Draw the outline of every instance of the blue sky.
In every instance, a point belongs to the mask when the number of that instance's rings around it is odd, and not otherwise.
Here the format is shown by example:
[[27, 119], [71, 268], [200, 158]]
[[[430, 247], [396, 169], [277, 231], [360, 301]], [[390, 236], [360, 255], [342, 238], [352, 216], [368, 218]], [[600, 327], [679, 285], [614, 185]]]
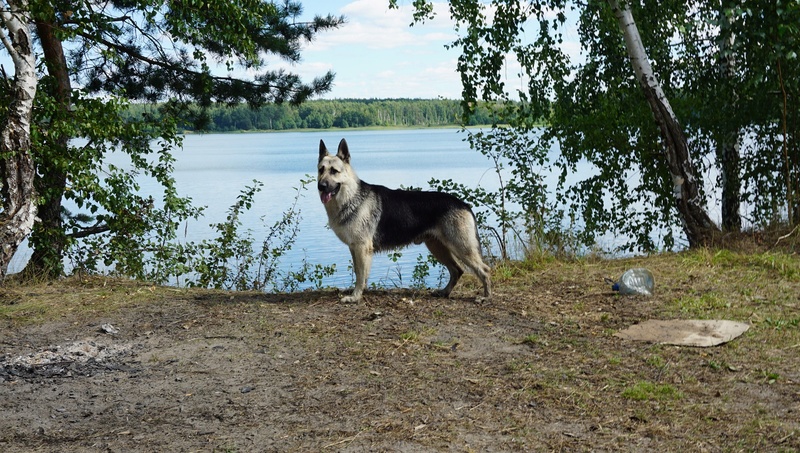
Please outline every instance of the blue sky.
[[460, 79], [455, 70], [458, 50], [445, 50], [444, 45], [454, 40], [456, 36], [444, 2], [436, 6], [442, 12], [433, 20], [421, 25], [409, 26], [412, 20], [411, 0], [399, 0], [400, 9], [389, 9], [389, 0], [300, 0], [304, 8], [304, 18], [327, 14], [344, 15], [348, 23], [338, 29], [318, 34], [316, 40], [303, 49], [301, 63], [293, 65], [271, 60], [269, 66], [279, 65], [300, 75], [307, 80], [331, 70], [336, 73], [333, 89], [324, 98], [459, 98], [461, 91]]
[[[460, 49], [446, 50], [445, 46], [457, 38], [449, 13], [448, 1], [434, 1], [435, 18], [411, 27], [414, 0], [398, 0], [399, 9], [389, 9], [389, 0], [298, 0], [304, 7], [304, 20], [316, 15], [345, 15], [347, 23], [338, 29], [318, 34], [315, 41], [304, 47], [301, 63], [292, 65], [276, 60], [268, 60], [271, 67], [282, 67], [300, 75], [305, 81], [331, 70], [336, 73], [334, 88], [323, 98], [438, 98], [459, 99], [461, 95], [461, 82], [455, 68]], [[518, 77], [519, 65], [513, 57], [509, 57], [503, 74], [507, 88], [526, 86]], [[569, 27], [565, 32], [564, 49], [574, 61], [580, 60], [580, 49], [574, 27]], [[568, 11], [567, 17], [574, 21], [574, 14]]]

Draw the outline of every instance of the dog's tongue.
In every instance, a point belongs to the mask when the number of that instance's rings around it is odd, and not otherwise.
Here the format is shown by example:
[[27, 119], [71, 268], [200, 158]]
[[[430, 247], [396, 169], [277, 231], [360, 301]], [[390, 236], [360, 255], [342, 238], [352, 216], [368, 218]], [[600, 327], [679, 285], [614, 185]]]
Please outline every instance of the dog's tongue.
[[321, 202], [324, 204], [331, 200], [333, 197], [333, 193], [331, 192], [322, 192], [320, 195]]

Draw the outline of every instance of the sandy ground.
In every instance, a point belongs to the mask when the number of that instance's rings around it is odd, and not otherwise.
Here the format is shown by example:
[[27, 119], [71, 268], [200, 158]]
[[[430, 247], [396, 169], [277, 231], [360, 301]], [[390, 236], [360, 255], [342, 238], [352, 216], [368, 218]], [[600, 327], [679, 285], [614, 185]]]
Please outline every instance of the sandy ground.
[[[756, 325], [743, 337], [718, 348], [686, 348], [625, 341], [612, 334], [640, 320], [655, 317], [680, 288], [648, 298], [621, 298], [602, 285], [603, 268], [591, 268], [571, 281], [556, 271], [540, 273], [531, 283], [497, 284], [493, 303], [476, 304], [474, 283], [460, 286], [451, 300], [403, 290], [368, 292], [365, 305], [342, 305], [333, 291], [276, 295], [164, 289], [126, 283], [64, 287], [65, 304], [74, 304], [55, 319], [31, 323], [16, 318], [0, 323], [0, 451], [116, 452], [139, 451], [405, 451], [797, 451], [800, 445], [800, 349], [792, 348], [798, 330], [789, 331], [785, 349], [758, 349], [760, 330]], [[656, 386], [641, 398], [627, 391], [643, 384]]]

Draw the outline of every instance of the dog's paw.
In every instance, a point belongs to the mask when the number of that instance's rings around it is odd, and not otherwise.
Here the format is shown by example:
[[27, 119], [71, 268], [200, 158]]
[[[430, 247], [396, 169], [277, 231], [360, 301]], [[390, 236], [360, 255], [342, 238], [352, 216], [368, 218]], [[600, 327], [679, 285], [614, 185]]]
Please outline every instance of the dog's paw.
[[479, 296], [475, 298], [475, 303], [479, 305], [490, 304], [491, 302], [491, 297], [487, 296]]
[[346, 304], [356, 304], [360, 302], [361, 300], [361, 296], [348, 295], [340, 298], [340, 302]]

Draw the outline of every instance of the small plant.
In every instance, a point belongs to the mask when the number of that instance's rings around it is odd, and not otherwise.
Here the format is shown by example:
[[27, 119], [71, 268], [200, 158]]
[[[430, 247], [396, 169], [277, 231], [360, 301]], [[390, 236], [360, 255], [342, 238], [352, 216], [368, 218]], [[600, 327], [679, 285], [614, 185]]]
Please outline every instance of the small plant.
[[277, 289], [283, 292], [293, 292], [298, 290], [301, 284], [308, 282], [312, 283], [314, 289], [319, 289], [323, 288], [323, 279], [331, 276], [335, 274], [336, 268], [335, 264], [330, 265], [310, 264], [304, 257], [300, 270], [296, 271], [289, 271], [284, 277], [280, 285]]
[[533, 346], [537, 345], [540, 341], [540, 339], [539, 335], [535, 334], [530, 334], [523, 338], [520, 342], [522, 344]]
[[770, 372], [763, 370], [761, 372], [762, 376], [769, 384], [773, 384], [780, 378], [780, 374], [776, 372]]
[[393, 250], [395, 251], [390, 251], [387, 255], [391, 262], [397, 263], [402, 256], [402, 252], [401, 252], [397, 250]]
[[419, 290], [427, 288], [426, 280], [430, 273], [432, 263], [436, 263], [435, 259], [429, 254], [426, 259], [421, 253], [417, 257], [415, 266], [413, 270], [411, 282], [411, 287]]
[[[394, 270], [395, 274], [397, 278], [397, 281], [395, 286], [399, 287], [403, 287], [403, 277], [401, 264], [397, 264], [402, 257], [404, 255], [399, 250], [395, 250], [388, 253], [387, 255], [390, 260], [397, 265]], [[377, 286], [377, 284], [373, 282], [373, 286]]]
[[667, 384], [656, 384], [646, 381], [639, 381], [631, 387], [626, 388], [622, 393], [622, 397], [633, 400], [640, 401], [659, 401], [679, 399], [684, 396], [679, 391], [672, 386]]
[[400, 339], [404, 341], [405, 342], [415, 342], [419, 340], [420, 336], [419, 332], [413, 331], [408, 331], [406, 332], [405, 332], [400, 335]]
[[189, 286], [234, 290], [297, 291], [302, 283], [311, 282], [315, 288], [321, 288], [323, 279], [335, 273], [335, 265], [310, 264], [304, 259], [299, 270], [283, 272], [280, 268], [280, 261], [292, 248], [296, 240], [302, 218], [298, 206], [298, 201], [313, 179], [308, 177], [301, 181], [292, 204], [267, 230], [267, 235], [257, 250], [252, 230], [241, 231], [241, 215], [253, 206], [255, 194], [261, 190], [263, 183], [256, 181], [241, 192], [234, 204], [230, 207], [225, 222], [210, 225], [219, 233], [216, 238], [202, 241], [198, 244], [192, 243], [179, 246], [184, 257], [183, 264], [176, 272], [185, 279], [184, 283]]

